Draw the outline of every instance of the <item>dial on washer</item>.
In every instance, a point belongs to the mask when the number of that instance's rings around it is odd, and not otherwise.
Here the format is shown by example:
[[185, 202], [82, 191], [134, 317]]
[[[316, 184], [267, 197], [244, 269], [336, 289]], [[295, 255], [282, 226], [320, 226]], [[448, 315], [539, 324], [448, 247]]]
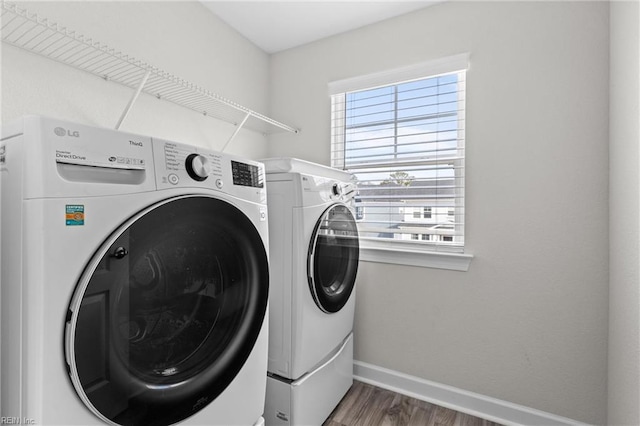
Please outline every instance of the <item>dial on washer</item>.
[[197, 181], [204, 181], [212, 172], [212, 167], [208, 159], [201, 155], [193, 153], [187, 156], [185, 165], [187, 172], [191, 178]]

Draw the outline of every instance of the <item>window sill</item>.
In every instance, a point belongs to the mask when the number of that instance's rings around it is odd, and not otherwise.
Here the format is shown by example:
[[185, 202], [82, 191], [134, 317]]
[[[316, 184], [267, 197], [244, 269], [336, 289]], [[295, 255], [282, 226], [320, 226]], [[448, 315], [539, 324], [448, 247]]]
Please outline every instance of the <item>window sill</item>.
[[467, 272], [474, 256], [470, 254], [416, 251], [384, 248], [360, 247], [360, 261], [402, 265], [451, 270]]

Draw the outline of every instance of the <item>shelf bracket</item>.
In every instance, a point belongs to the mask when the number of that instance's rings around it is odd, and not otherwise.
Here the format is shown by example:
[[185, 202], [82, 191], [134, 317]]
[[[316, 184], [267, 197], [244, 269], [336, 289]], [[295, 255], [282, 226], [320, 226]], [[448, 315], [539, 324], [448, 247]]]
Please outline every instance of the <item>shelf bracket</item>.
[[147, 81], [151, 73], [151, 70], [147, 70], [138, 87], [136, 91], [130, 100], [117, 123], [115, 129], [118, 130], [128, 115], [131, 109], [139, 96]]
[[239, 125], [238, 124], [235, 130], [231, 136], [225, 144], [220, 150], [220, 152], [224, 152], [226, 148], [229, 144], [236, 136], [247, 121], [250, 117], [252, 115], [251, 112], [247, 112], [247, 113], [244, 118]]

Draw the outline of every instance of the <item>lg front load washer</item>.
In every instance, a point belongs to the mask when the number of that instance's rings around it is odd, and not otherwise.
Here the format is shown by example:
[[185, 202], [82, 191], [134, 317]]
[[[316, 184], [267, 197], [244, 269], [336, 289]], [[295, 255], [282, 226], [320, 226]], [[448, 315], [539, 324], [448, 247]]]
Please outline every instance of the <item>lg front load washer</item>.
[[264, 167], [260, 163], [178, 143], [39, 117], [32, 115], [2, 129], [0, 165], [2, 214], [1, 279], [2, 360], [1, 417], [23, 423], [50, 425], [245, 425], [261, 424], [266, 385], [268, 313], [268, 231]]
[[271, 275], [269, 356], [266, 404], [264, 416], [267, 425], [319, 425], [326, 419], [353, 383], [353, 327], [355, 303], [355, 283], [359, 258], [359, 239], [353, 211], [355, 186], [349, 173], [301, 160], [288, 158], [264, 159], [267, 176], [270, 240]]

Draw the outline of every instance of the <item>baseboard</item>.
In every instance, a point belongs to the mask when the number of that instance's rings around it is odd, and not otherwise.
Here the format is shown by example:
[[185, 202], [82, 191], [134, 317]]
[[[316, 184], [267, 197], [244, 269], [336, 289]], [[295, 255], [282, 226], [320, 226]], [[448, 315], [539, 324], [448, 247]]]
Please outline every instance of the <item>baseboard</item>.
[[354, 379], [366, 383], [455, 410], [506, 425], [527, 425], [536, 426], [543, 425], [547, 426], [556, 425], [586, 425], [574, 420], [516, 404], [434, 382], [359, 361], [354, 361]]

